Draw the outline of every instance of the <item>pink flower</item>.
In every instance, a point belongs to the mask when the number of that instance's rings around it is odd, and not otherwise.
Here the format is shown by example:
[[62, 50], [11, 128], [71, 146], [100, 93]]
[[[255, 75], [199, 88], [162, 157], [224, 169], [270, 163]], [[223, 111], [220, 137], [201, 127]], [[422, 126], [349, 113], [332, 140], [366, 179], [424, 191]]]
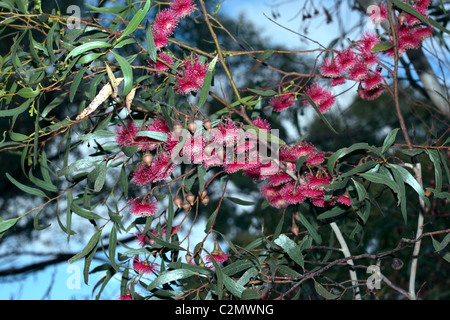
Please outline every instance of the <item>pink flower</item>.
[[295, 181], [291, 181], [293, 182], [288, 183], [282, 188], [280, 192], [281, 194], [289, 204], [296, 204], [301, 203], [306, 200], [306, 197], [303, 192], [302, 188], [300, 184], [296, 184]]
[[153, 69], [156, 69], [157, 71], [152, 70], [151, 73], [157, 75], [157, 74], [161, 74], [162, 71], [165, 71], [169, 69], [168, 65], [172, 65], [174, 62], [174, 60], [171, 55], [170, 55], [166, 52], [161, 52], [157, 57], [158, 61], [149, 61], [149, 67]]
[[209, 255], [205, 256], [205, 259], [206, 261], [211, 263], [211, 257], [218, 263], [222, 263], [226, 261], [228, 259], [229, 255], [222, 252], [221, 254], [213, 251], [209, 257]]
[[136, 272], [141, 273], [147, 274], [149, 273], [153, 273], [160, 267], [158, 264], [154, 263], [149, 263], [148, 261], [144, 260], [137, 259], [133, 259], [133, 267]]
[[152, 28], [152, 32], [155, 45], [156, 48], [159, 49], [168, 45], [169, 35], [162, 33], [154, 28]]
[[135, 145], [135, 137], [139, 130], [135, 123], [129, 120], [126, 124], [122, 124], [117, 128], [116, 133], [116, 140], [119, 146], [124, 147], [129, 147]]
[[153, 216], [156, 212], [158, 208], [158, 204], [157, 201], [149, 201], [144, 199], [144, 200], [137, 198], [129, 200], [130, 207], [130, 211], [133, 215], [146, 217], [147, 216]]
[[364, 80], [367, 76], [369, 71], [368, 67], [362, 59], [358, 59], [356, 63], [349, 71], [349, 78], [354, 81], [360, 81]]
[[148, 126], [146, 130], [149, 131], [154, 131], [163, 133], [167, 133], [166, 134], [170, 132], [170, 129], [166, 121], [166, 120], [158, 118], [154, 120], [150, 126]]
[[258, 116], [254, 118], [253, 117], [252, 121], [255, 126], [268, 132], [269, 132], [271, 128], [270, 123], [266, 120], [261, 118], [261, 117]]
[[271, 98], [269, 102], [272, 107], [273, 107], [274, 111], [279, 112], [292, 106], [295, 102], [295, 94], [292, 92], [288, 92], [280, 95], [275, 96]]
[[163, 10], [162, 10], [157, 14], [155, 19], [153, 25], [154, 30], [159, 34], [168, 36], [172, 34], [176, 28], [178, 23], [178, 17], [172, 9], [165, 9]]
[[191, 92], [194, 92], [199, 90], [203, 84], [207, 71], [208, 65], [200, 62], [198, 56], [193, 57], [189, 57], [184, 60], [184, 66], [180, 73], [176, 78], [176, 89], [178, 93], [186, 95]]
[[[329, 109], [334, 105], [335, 101], [335, 99], [332, 93], [326, 89], [322, 87], [319, 83], [315, 83], [306, 89], [305, 93], [314, 101], [318, 108], [321, 112], [324, 112]], [[304, 98], [304, 103], [309, 104], [310, 104], [308, 100]]]
[[145, 163], [141, 163], [138, 165], [133, 173], [131, 181], [135, 184], [142, 187], [149, 186], [153, 183], [161, 181], [167, 179], [172, 173], [175, 168], [175, 164], [171, 160], [170, 154], [166, 152], [159, 152], [153, 160], [150, 166], [146, 165]]
[[346, 83], [346, 79], [344, 78], [336, 78], [331, 81], [330, 86], [333, 86], [331, 87], [342, 85]]
[[195, 9], [195, 5], [193, 0], [175, 0], [170, 3], [170, 6], [178, 18], [182, 18], [187, 16], [191, 14]]
[[382, 86], [378, 86], [373, 89], [369, 90], [360, 87], [357, 91], [360, 97], [364, 100], [374, 100], [378, 98], [383, 92], [384, 90]]
[[353, 67], [356, 63], [357, 62], [356, 55], [353, 50], [349, 49], [346, 50], [341, 52], [336, 56], [336, 63], [344, 70], [348, 70]]
[[384, 77], [378, 72], [371, 72], [368, 77], [364, 80], [362, 82], [363, 85], [365, 90], [372, 90], [380, 86], [384, 79]]
[[374, 46], [380, 42], [380, 41], [376, 33], [375, 33], [367, 31], [360, 37], [358, 44], [358, 48], [363, 55], [369, 55], [371, 54], [371, 50]]
[[337, 202], [343, 204], [347, 206], [351, 206], [351, 201], [349, 197], [342, 195], [338, 197]]
[[324, 62], [323, 62], [321, 66], [320, 71], [323, 76], [332, 78], [336, 78], [341, 76], [344, 70], [344, 68], [336, 62], [336, 60], [332, 58], [326, 58]]
[[126, 290], [128, 291], [124, 294], [122, 295], [120, 295], [118, 299], [121, 300], [134, 300], [133, 296], [131, 295], [130, 291]]

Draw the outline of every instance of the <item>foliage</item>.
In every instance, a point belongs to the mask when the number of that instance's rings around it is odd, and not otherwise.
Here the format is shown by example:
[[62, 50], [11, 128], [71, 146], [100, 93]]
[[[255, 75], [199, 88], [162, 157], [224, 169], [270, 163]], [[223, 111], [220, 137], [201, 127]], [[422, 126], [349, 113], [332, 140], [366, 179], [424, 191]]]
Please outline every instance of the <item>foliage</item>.
[[[427, 105], [417, 118], [403, 103], [398, 67], [401, 54], [418, 46], [436, 30], [443, 34], [449, 31], [426, 14], [429, 2], [423, 0], [412, 6], [400, 1], [386, 1], [380, 8], [392, 28], [382, 35], [366, 32], [346, 49], [317, 48], [317, 68], [292, 68], [292, 63], [308, 52], [254, 47], [225, 27], [218, 8], [206, 6], [204, 1], [128, 1], [123, 5], [90, 7], [89, 18], [69, 16], [57, 11], [46, 12], [39, 1], [27, 7], [27, 1], [1, 1], [0, 22], [4, 36], [13, 42], [0, 58], [0, 116], [4, 130], [0, 152], [18, 157], [21, 174], [7, 169], [4, 175], [10, 185], [41, 203], [19, 215], [0, 219], [0, 239], [13, 235], [18, 223], [34, 212], [33, 227], [43, 233], [48, 226], [39, 221], [41, 213], [55, 205], [56, 220], [69, 241], [86, 231], [90, 235], [82, 250], [68, 259], [69, 264], [84, 259], [84, 282], [89, 283], [89, 274], [102, 271], [106, 274], [94, 288], [97, 299], [113, 276], [121, 276], [120, 299], [289, 299], [310, 298], [339, 299], [370, 299], [374, 296], [416, 299], [416, 272], [422, 262], [409, 248], [433, 247], [431, 255], [447, 269], [450, 258], [446, 248], [449, 240], [446, 211], [449, 196], [448, 141], [448, 119], [443, 112]], [[295, 115], [308, 110], [316, 114], [318, 120], [309, 126], [309, 135], [292, 142], [283, 125], [283, 114]], [[331, 112], [336, 108], [336, 97], [330, 88], [340, 82], [355, 82], [359, 98], [346, 111], [348, 116]], [[389, 288], [380, 291], [366, 290], [367, 267], [381, 264], [382, 278]], [[405, 228], [388, 244], [376, 232], [388, 232], [394, 228]], [[253, 66], [251, 82], [237, 76], [238, 70]], [[108, 262], [92, 270], [91, 265], [95, 255], [107, 256]], [[197, 243], [190, 242], [195, 229], [204, 230], [206, 236]], [[382, 120], [358, 123], [369, 110]], [[203, 43], [197, 44], [190, 23], [197, 25]], [[84, 231], [75, 228], [75, 218], [88, 222]], [[368, 131], [363, 141], [353, 141], [355, 132]], [[424, 215], [433, 222], [432, 226], [423, 223]], [[132, 235], [134, 246], [123, 241]], [[206, 242], [212, 241], [215, 247], [209, 251]], [[407, 260], [411, 270], [400, 267]], [[388, 59], [393, 67], [381, 60]]]

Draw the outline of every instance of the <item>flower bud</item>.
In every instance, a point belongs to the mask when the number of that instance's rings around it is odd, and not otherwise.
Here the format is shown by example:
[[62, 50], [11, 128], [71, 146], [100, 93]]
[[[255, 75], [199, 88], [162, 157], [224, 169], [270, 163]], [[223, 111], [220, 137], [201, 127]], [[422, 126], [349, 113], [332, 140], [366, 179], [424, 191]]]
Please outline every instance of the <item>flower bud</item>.
[[152, 164], [153, 158], [152, 154], [147, 152], [148, 153], [145, 153], [142, 157], [142, 161], [145, 165], [150, 166]]
[[407, 21], [407, 14], [404, 12], [403, 12], [399, 14], [398, 19], [400, 25], [404, 25]]
[[185, 199], [182, 203], [182, 207], [185, 211], [189, 211], [191, 208], [191, 204], [186, 200]]
[[195, 121], [191, 120], [192, 121], [189, 121], [187, 126], [188, 130], [192, 132], [193, 134], [196, 130], [196, 125]]
[[210, 200], [209, 196], [206, 195], [201, 201], [203, 205], [207, 206], [209, 204]]
[[183, 204], [183, 201], [179, 195], [178, 194], [174, 197], [173, 201], [175, 205], [179, 208], [181, 208]]
[[190, 203], [191, 206], [194, 204], [196, 196], [195, 198], [195, 196], [190, 190], [186, 196], [186, 200]]
[[203, 125], [206, 130], [210, 130], [212, 127], [212, 123], [210, 119], [206, 119], [205, 121], [204, 119]]

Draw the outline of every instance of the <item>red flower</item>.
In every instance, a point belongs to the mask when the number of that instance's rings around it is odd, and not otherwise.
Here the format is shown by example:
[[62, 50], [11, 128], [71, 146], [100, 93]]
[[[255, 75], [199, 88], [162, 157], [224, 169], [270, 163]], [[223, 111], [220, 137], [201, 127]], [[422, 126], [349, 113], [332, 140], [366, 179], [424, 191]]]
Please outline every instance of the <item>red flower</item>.
[[358, 48], [363, 55], [369, 55], [371, 54], [371, 50], [374, 46], [380, 42], [380, 41], [376, 33], [366, 31], [360, 38], [358, 44]]
[[378, 98], [383, 92], [384, 90], [382, 86], [378, 86], [378, 87], [368, 90], [361, 87], [357, 91], [360, 97], [364, 100], [374, 100]]
[[384, 77], [378, 72], [372, 72], [366, 79], [362, 81], [363, 86], [365, 90], [372, 90], [380, 86], [384, 79]]
[[163, 10], [162, 10], [157, 14], [155, 19], [153, 25], [154, 30], [159, 34], [168, 36], [172, 34], [176, 28], [178, 23], [178, 17], [172, 9], [165, 9]]
[[149, 71], [153, 74], [158, 75], [156, 74], [161, 74], [161, 71], [165, 71], [169, 69], [168, 65], [172, 65], [174, 62], [174, 60], [171, 55], [170, 55], [166, 52], [162, 52], [157, 56], [158, 60], [156, 61], [149, 61], [149, 67], [156, 70]]
[[156, 212], [158, 208], [158, 204], [157, 201], [149, 201], [144, 199], [144, 200], [137, 198], [129, 200], [130, 208], [130, 213], [137, 216], [153, 216]]
[[133, 259], [133, 267], [136, 272], [141, 273], [147, 274], [150, 273], [154, 273], [159, 266], [158, 264], [154, 263], [149, 263], [148, 261], [144, 260], [137, 259]]
[[[335, 99], [332, 93], [326, 89], [322, 87], [319, 83], [315, 83], [308, 88], [307, 88], [305, 93], [314, 101], [318, 108], [321, 112], [324, 112], [329, 109], [334, 105], [335, 101]], [[304, 103], [309, 104], [310, 104], [308, 100], [304, 98]]]
[[349, 197], [342, 195], [338, 197], [337, 202], [338, 202], [347, 206], [351, 206], [351, 201]]
[[280, 95], [275, 96], [271, 98], [269, 102], [271, 106], [272, 106], [274, 111], [279, 112], [292, 106], [295, 102], [295, 94], [291, 92], [287, 92]]
[[193, 0], [175, 0], [170, 3], [170, 6], [178, 18], [182, 18], [187, 16], [191, 14], [195, 9], [195, 5]]
[[207, 71], [208, 65], [200, 62], [198, 56], [190, 57], [184, 60], [184, 67], [176, 78], [176, 89], [178, 93], [186, 95], [191, 92], [194, 92], [199, 90], [203, 84]]
[[330, 84], [330, 86], [336, 86], [341, 85], [346, 83], [346, 79], [344, 78], [335, 78], [335, 80], [334, 78]]
[[336, 55], [336, 63], [344, 70], [348, 70], [353, 67], [356, 63], [357, 62], [356, 55], [353, 50], [349, 49], [343, 51]]
[[252, 120], [253, 124], [257, 127], [266, 131], [269, 132], [271, 128], [270, 123], [266, 120], [261, 118], [261, 117], [258, 116], [253, 119]]
[[335, 78], [339, 77], [343, 74], [344, 69], [341, 65], [337, 63], [335, 59], [330, 58], [326, 58], [324, 62], [322, 64], [320, 70], [322, 75], [326, 77]]
[[369, 71], [368, 67], [362, 59], [358, 59], [356, 63], [349, 71], [349, 78], [354, 81], [360, 81], [364, 80], [367, 76]]
[[135, 123], [131, 121], [127, 121], [126, 125], [122, 124], [117, 128], [116, 133], [116, 140], [119, 146], [124, 147], [129, 147], [134, 145], [135, 143], [135, 137], [138, 132], [139, 132], [139, 128], [135, 125]]
[[152, 32], [155, 45], [156, 48], [159, 49], [168, 45], [169, 35], [162, 33], [154, 28], [152, 28]]

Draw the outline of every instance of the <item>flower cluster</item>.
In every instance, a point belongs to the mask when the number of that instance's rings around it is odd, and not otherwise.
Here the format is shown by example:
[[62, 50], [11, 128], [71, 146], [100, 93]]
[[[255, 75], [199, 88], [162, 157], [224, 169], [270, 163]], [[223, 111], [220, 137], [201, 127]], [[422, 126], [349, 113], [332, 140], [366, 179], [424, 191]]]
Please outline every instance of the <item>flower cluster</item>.
[[[159, 51], [156, 61], [148, 61], [152, 74], [158, 75], [165, 71], [169, 70], [174, 64], [174, 58], [168, 53], [161, 50], [168, 45], [169, 39], [177, 27], [180, 20], [191, 14], [195, 9], [195, 5], [193, 0], [175, 0], [169, 3], [170, 7], [160, 11], [156, 16], [152, 26], [152, 32], [155, 46]], [[179, 64], [180, 68], [175, 79], [177, 92], [184, 95], [197, 91], [201, 88], [205, 78], [208, 66], [204, 63], [199, 61], [199, 56], [192, 56], [185, 59]]]
[[334, 53], [332, 57], [326, 58], [322, 64], [320, 69], [322, 76], [333, 79], [329, 85], [334, 86], [345, 84], [347, 79], [354, 81], [359, 82], [359, 86], [358, 93], [363, 99], [370, 100], [374, 99], [380, 96], [383, 91], [382, 85], [384, 78], [378, 68], [375, 68], [378, 62], [379, 57], [372, 52], [373, 47], [381, 42], [375, 33], [369, 32], [365, 32], [361, 37], [354, 48], [350, 48], [340, 51]]

